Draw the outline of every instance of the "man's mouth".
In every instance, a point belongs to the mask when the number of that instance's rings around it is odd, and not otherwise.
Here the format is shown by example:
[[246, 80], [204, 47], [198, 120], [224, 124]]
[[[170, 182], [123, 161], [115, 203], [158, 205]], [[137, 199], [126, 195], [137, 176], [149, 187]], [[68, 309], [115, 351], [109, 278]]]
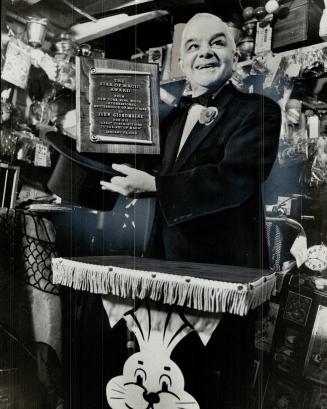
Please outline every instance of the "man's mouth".
[[216, 63], [207, 63], [203, 64], [200, 64], [196, 66], [196, 69], [200, 70], [205, 69], [209, 69], [218, 67], [218, 64]]

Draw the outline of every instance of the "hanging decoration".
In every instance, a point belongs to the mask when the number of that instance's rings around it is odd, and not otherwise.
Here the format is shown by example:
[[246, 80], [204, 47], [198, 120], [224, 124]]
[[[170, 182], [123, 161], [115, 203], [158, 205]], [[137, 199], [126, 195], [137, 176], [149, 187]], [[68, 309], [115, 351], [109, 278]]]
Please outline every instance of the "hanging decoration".
[[8, 44], [6, 53], [5, 57], [5, 61], [1, 76], [2, 80], [6, 81], [22, 89], [26, 89], [27, 85], [29, 72], [31, 64], [31, 57], [29, 53], [24, 49], [18, 45], [16, 39], [11, 39]]
[[245, 21], [250, 20], [254, 17], [254, 8], [252, 7], [246, 7], [243, 11], [243, 18]]
[[127, 408], [142, 409], [147, 408], [151, 409], [182, 408], [186, 406], [191, 409], [199, 409], [198, 403], [185, 389], [184, 377], [182, 371], [170, 357], [174, 348], [193, 328], [176, 312], [169, 312], [150, 309], [149, 305], [145, 304], [135, 311], [131, 311], [124, 316], [129, 330], [135, 334], [140, 350], [129, 357], [124, 365], [123, 374], [113, 378], [107, 383], [106, 394], [111, 409], [123, 409]]
[[256, 19], [260, 21], [261, 20], [265, 17], [267, 13], [265, 7], [259, 6], [261, 7], [257, 7], [254, 11], [254, 15]]
[[274, 13], [278, 12], [279, 8], [279, 4], [277, 0], [269, 0], [265, 5], [265, 9], [268, 14], [273, 13]]

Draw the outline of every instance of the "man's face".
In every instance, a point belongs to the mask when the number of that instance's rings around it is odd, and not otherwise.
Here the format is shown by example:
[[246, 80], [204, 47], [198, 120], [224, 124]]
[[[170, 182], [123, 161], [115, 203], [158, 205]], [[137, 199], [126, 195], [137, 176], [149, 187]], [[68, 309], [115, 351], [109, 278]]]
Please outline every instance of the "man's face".
[[215, 91], [231, 77], [232, 73], [233, 65], [236, 61], [232, 43], [226, 33], [226, 27], [217, 17], [200, 17], [187, 25], [184, 32], [181, 53], [181, 66], [185, 74], [191, 83], [193, 89], [199, 86], [206, 88], [211, 91]]

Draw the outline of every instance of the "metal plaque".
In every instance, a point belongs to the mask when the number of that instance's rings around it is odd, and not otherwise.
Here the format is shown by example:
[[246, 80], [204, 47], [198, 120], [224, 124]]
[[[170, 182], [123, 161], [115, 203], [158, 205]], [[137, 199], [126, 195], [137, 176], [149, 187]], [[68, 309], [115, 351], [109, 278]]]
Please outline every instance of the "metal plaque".
[[124, 153], [159, 154], [159, 96], [158, 73], [156, 64], [143, 64], [126, 61], [112, 60], [105, 59], [101, 60], [77, 57], [76, 63], [77, 81], [76, 106], [77, 116], [77, 149], [81, 152]]

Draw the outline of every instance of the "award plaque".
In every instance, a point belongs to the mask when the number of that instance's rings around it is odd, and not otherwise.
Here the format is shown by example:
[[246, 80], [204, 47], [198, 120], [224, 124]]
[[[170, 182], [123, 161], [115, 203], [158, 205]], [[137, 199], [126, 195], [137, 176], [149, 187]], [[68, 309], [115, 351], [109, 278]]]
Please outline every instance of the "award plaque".
[[80, 152], [134, 154], [159, 154], [159, 98], [158, 69], [156, 64], [144, 64], [117, 60], [76, 57], [76, 84], [77, 134], [77, 150]]

